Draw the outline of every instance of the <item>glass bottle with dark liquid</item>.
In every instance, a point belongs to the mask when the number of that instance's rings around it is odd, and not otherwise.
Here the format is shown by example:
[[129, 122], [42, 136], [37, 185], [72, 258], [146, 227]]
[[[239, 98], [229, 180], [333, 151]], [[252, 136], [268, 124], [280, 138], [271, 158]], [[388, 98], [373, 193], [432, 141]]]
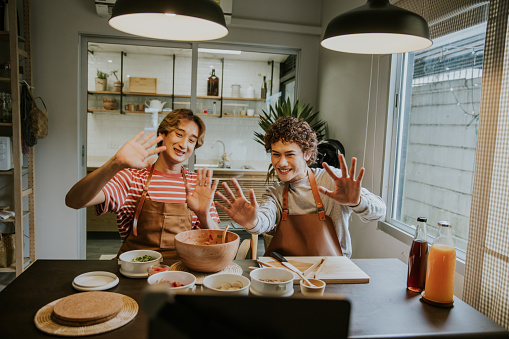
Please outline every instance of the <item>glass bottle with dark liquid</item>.
[[427, 230], [426, 223], [428, 218], [420, 217], [417, 220], [417, 224], [414, 238], [410, 249], [408, 263], [407, 289], [414, 292], [420, 292], [424, 290], [425, 286], [426, 271], [428, 251]]
[[211, 74], [207, 81], [207, 96], [218, 96], [219, 94], [219, 79], [215, 74], [215, 69], [212, 69]]

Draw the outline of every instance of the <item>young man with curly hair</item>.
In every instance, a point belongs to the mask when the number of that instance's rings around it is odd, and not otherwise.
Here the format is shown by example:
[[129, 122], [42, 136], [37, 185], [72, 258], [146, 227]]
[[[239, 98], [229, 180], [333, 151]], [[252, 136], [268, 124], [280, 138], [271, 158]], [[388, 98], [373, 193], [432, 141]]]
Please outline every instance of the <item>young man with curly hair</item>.
[[249, 202], [245, 197], [237, 180], [231, 179], [237, 196], [232, 192], [227, 183], [223, 183], [227, 197], [216, 191], [222, 202], [216, 202], [216, 206], [225, 211], [232, 220], [246, 228], [248, 232], [255, 234], [265, 233], [275, 230], [274, 236], [267, 249], [266, 254], [276, 251], [283, 255], [304, 256], [324, 256], [343, 255], [350, 257], [352, 253], [351, 239], [348, 228], [350, 215], [355, 212], [364, 222], [375, 221], [384, 217], [386, 208], [381, 198], [361, 187], [364, 168], [360, 169], [356, 178], [356, 158], [352, 158], [351, 167], [349, 173], [343, 155], [339, 156], [341, 170], [324, 164], [324, 168], [309, 168], [316, 160], [318, 143], [316, 135], [307, 122], [291, 117], [285, 117], [277, 120], [266, 132], [264, 139], [266, 151], [271, 153], [271, 161], [280, 181], [267, 188], [260, 205], [256, 200], [253, 190], [249, 190]]

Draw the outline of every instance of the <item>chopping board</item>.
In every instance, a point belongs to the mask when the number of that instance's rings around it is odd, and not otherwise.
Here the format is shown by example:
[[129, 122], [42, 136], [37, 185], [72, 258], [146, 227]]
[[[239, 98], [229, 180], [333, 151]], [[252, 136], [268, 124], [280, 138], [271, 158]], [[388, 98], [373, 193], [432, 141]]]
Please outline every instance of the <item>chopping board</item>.
[[[286, 259], [303, 273], [315, 263], [320, 261], [322, 258], [326, 258], [325, 262], [319, 268], [313, 268], [305, 274], [306, 278], [314, 278], [315, 271], [319, 270], [316, 278], [322, 280], [327, 283], [369, 283], [370, 277], [348, 258], [343, 256], [331, 256], [327, 257], [309, 256], [285, 256]], [[278, 261], [271, 257], [260, 257], [258, 260], [274, 266], [286, 268]], [[301, 278], [294, 272], [294, 284], [298, 284]]]

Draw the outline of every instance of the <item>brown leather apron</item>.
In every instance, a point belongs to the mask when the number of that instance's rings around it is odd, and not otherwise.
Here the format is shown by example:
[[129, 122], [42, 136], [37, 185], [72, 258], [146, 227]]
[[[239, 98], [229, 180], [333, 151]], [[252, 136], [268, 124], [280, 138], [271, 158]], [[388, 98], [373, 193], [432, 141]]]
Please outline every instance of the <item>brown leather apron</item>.
[[[175, 235], [181, 232], [191, 230], [193, 212], [188, 208], [186, 203], [165, 203], [145, 199], [147, 194], [154, 169], [152, 165], [145, 187], [137, 203], [135, 215], [131, 231], [124, 241], [119, 251], [118, 255], [127, 251], [141, 249], [155, 250], [162, 254], [164, 260], [178, 260], [174, 243]], [[186, 179], [185, 169], [182, 167], [182, 173], [185, 185]], [[140, 234], [137, 233], [138, 222], [140, 226]]]
[[311, 186], [318, 213], [298, 215], [288, 215], [288, 184], [283, 195], [283, 211], [282, 218], [270, 243], [264, 256], [268, 256], [271, 252], [276, 251], [282, 255], [293, 256], [341, 256], [343, 255], [340, 243], [331, 218], [325, 214], [323, 204], [318, 192], [317, 186], [313, 171], [308, 168], [308, 176]]

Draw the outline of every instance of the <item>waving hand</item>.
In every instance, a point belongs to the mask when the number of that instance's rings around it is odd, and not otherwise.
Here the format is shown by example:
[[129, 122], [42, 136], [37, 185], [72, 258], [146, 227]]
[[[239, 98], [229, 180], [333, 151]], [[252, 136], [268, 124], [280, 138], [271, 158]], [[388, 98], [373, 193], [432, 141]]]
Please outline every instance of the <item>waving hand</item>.
[[361, 184], [365, 169], [361, 168], [357, 177], [355, 178], [357, 158], [352, 158], [350, 171], [348, 172], [347, 165], [344, 157], [341, 153], [339, 156], [340, 165], [342, 172], [342, 176], [338, 178], [326, 163], [323, 163], [323, 166], [329, 175], [334, 181], [336, 187], [333, 192], [321, 186], [320, 185], [319, 191], [323, 194], [344, 205], [355, 206], [360, 203]]

